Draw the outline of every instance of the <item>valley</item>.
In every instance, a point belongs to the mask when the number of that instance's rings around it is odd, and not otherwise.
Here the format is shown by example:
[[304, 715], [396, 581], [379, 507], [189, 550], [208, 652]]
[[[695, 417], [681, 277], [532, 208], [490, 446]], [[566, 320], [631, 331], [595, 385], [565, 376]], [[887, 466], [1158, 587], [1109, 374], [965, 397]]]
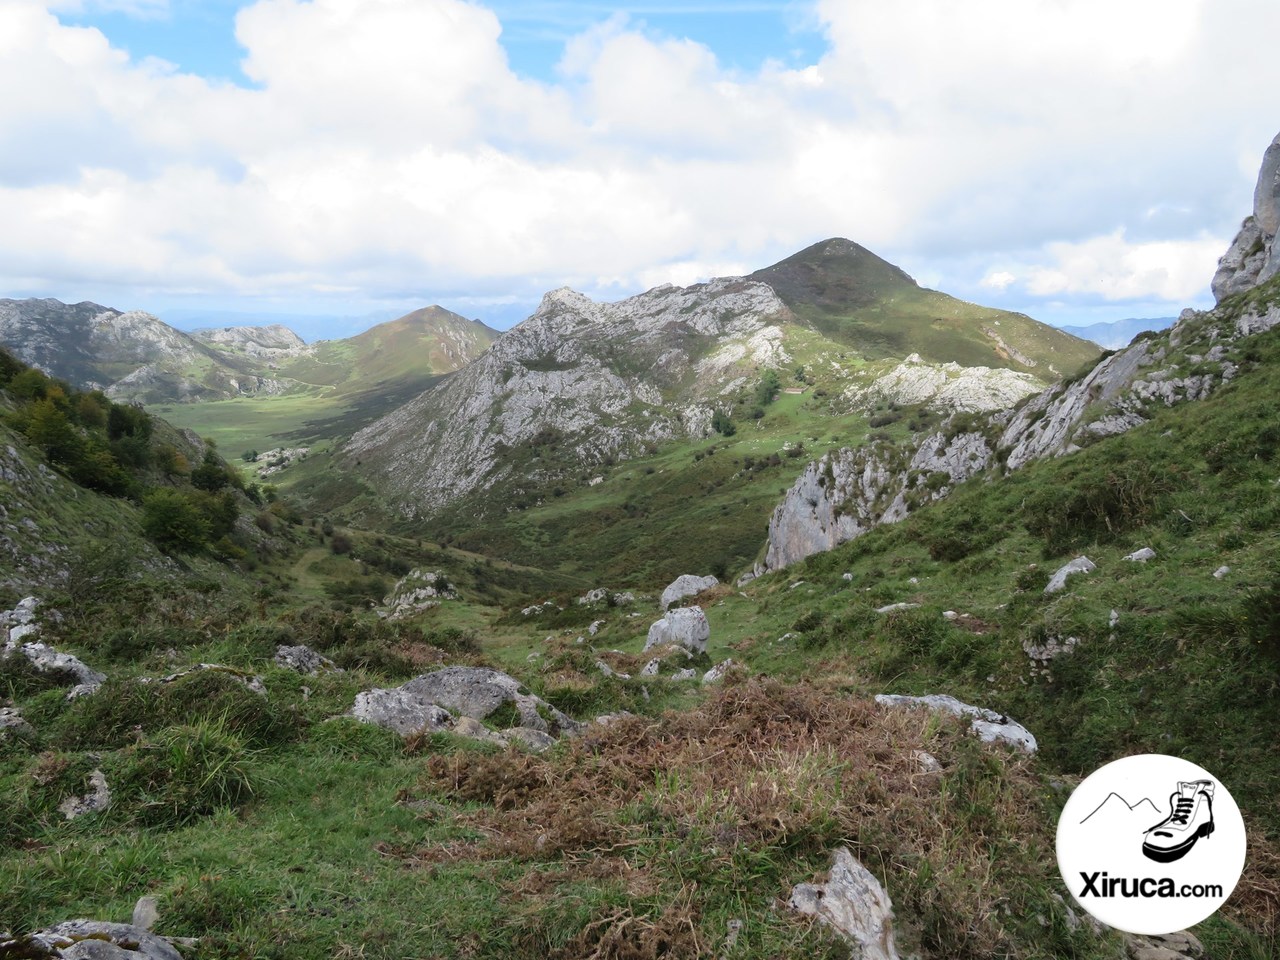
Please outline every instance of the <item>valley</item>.
[[[106, 938], [121, 954], [187, 957], [862, 957], [1266, 960], [1280, 952], [1280, 749], [1275, 717], [1280, 693], [1280, 281], [1272, 209], [1261, 200], [1215, 282], [1219, 303], [1110, 352], [1025, 317], [948, 298], [849, 240], [826, 240], [758, 272], [601, 303], [566, 288], [549, 292], [531, 318], [504, 334], [432, 307], [347, 340], [306, 346], [281, 329], [171, 338], [158, 319], [78, 303], [3, 301], [6, 344], [0, 399], [0, 796], [0, 957], [85, 956]], [[1092, 924], [1067, 892], [1054, 860], [1055, 822], [1074, 785], [1104, 762], [1138, 753], [1171, 753], [1215, 771], [1239, 802], [1250, 840], [1243, 878], [1224, 908], [1186, 935], [1138, 936]], [[71, 330], [149, 344], [60, 359], [47, 334], [55, 323]], [[969, 712], [900, 707], [884, 697], [952, 696]], [[836, 880], [852, 873], [873, 893], [851, 901]], [[307, 447], [268, 475], [261, 454]], [[73, 917], [125, 926], [54, 928]]]

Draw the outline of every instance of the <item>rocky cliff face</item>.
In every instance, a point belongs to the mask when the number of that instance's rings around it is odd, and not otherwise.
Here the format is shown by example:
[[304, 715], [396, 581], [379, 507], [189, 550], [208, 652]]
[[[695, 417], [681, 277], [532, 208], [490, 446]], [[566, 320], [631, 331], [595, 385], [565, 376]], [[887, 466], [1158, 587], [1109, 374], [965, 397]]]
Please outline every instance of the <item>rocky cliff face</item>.
[[191, 335], [198, 340], [215, 346], [225, 351], [231, 351], [266, 361], [278, 362], [305, 353], [307, 344], [296, 333], [279, 323], [265, 326], [235, 326], [193, 331]]
[[[1220, 265], [1213, 289], [1221, 302], [1213, 312], [1184, 311], [1174, 328], [1139, 339], [1123, 350], [1103, 359], [1085, 377], [1047, 388], [1013, 410], [992, 412], [980, 432], [948, 439], [946, 432], [898, 447], [881, 444], [837, 451], [810, 465], [775, 510], [770, 522], [765, 567], [773, 571], [857, 536], [879, 524], [900, 521], [913, 505], [945, 496], [956, 483], [982, 472], [993, 478], [1044, 457], [1064, 455], [1147, 422], [1157, 408], [1203, 399], [1236, 375], [1247, 338], [1280, 325], [1280, 251], [1273, 246], [1280, 215], [1280, 140], [1278, 136], [1265, 154], [1252, 215]], [[906, 365], [887, 383], [906, 384], [913, 397], [921, 390], [911, 385], [929, 381]]]
[[[508, 480], [522, 463], [531, 482], [564, 470], [588, 469], [608, 458], [624, 458], [647, 444], [708, 432], [716, 399], [744, 385], [753, 369], [787, 362], [783, 324], [790, 313], [768, 286], [740, 279], [726, 279], [686, 288], [664, 286], [613, 304], [597, 303], [567, 288], [548, 293], [533, 316], [496, 341], [480, 359], [410, 403], [355, 435], [345, 453], [403, 504], [407, 513], [424, 516], [479, 488]], [[523, 464], [525, 456], [544, 463]]]
[[1212, 282], [1212, 290], [1218, 303], [1232, 295], [1246, 291], [1280, 273], [1280, 251], [1275, 242], [1280, 226], [1280, 135], [1277, 135], [1265, 153], [1254, 195], [1253, 214], [1246, 218], [1232, 245], [1221, 259]]

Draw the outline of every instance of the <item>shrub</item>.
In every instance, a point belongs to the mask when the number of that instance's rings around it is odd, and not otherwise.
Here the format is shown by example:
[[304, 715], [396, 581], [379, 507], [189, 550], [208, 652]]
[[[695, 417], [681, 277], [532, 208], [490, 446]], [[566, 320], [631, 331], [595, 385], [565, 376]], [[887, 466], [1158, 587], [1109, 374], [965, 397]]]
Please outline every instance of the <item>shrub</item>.
[[166, 488], [153, 489], [143, 500], [142, 528], [145, 534], [164, 550], [180, 552], [194, 552], [200, 549], [208, 542], [211, 531], [210, 523], [191, 498], [179, 491]]

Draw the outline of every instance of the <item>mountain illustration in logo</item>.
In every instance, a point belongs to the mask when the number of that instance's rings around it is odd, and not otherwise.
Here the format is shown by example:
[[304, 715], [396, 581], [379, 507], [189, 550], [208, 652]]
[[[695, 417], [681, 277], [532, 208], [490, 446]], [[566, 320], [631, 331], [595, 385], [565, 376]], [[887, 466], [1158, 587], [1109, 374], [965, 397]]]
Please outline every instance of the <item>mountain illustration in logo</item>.
[[[1111, 792], [1104, 801], [1080, 822], [1084, 823], [1092, 821], [1095, 825], [1103, 822], [1112, 824], [1131, 819], [1149, 824], [1160, 818], [1161, 814], [1159, 809], [1151, 799], [1143, 798], [1131, 804], [1118, 793]], [[1142, 827], [1140, 832], [1145, 832], [1146, 827]]]

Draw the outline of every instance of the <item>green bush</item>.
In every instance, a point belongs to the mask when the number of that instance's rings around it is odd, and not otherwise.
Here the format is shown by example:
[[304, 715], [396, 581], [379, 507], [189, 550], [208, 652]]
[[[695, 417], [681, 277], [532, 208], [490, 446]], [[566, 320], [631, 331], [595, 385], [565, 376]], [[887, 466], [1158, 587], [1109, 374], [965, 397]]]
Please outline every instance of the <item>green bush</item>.
[[180, 491], [167, 488], [157, 488], [145, 496], [143, 503], [142, 526], [145, 534], [164, 550], [178, 552], [195, 552], [207, 544], [211, 533], [211, 524], [192, 498]]

